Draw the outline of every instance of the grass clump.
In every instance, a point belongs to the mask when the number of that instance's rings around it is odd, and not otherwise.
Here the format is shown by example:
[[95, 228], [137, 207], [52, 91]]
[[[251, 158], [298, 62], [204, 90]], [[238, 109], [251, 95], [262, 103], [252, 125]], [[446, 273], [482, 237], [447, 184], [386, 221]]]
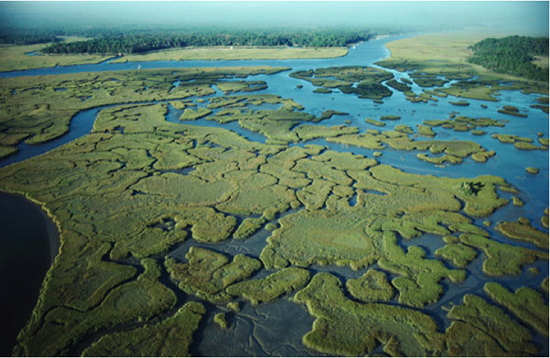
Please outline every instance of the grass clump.
[[318, 138], [323, 138], [336, 137], [341, 135], [350, 134], [354, 134], [359, 132], [358, 128], [345, 126], [346, 125], [339, 125], [328, 127], [322, 126], [306, 125], [302, 125], [293, 130], [302, 141], [306, 141]]
[[394, 232], [386, 231], [383, 233], [384, 239], [384, 257], [378, 261], [380, 267], [391, 272], [402, 275], [392, 280], [392, 284], [399, 292], [399, 302], [413, 307], [423, 307], [428, 304], [436, 302], [441, 294], [443, 294], [443, 287], [437, 283], [444, 278], [448, 278], [453, 282], [459, 282], [465, 280], [465, 272], [462, 270], [450, 270], [446, 268], [441, 261], [428, 259], [425, 256], [425, 252], [422, 248], [415, 246], [409, 247], [407, 254], [397, 243], [397, 238]]
[[549, 227], [549, 208], [546, 208], [542, 217], [541, 218], [541, 223], [544, 227], [548, 229]]
[[454, 321], [444, 334], [448, 351], [446, 355], [489, 356], [498, 356], [515, 355], [519, 356], [536, 354], [537, 348], [530, 342], [532, 337], [528, 330], [511, 318], [500, 309], [489, 304], [478, 296], [468, 294], [463, 297], [463, 304], [452, 307], [447, 316]]
[[308, 81], [318, 87], [314, 92], [327, 93], [332, 89], [337, 88], [342, 92], [346, 94], [354, 94], [362, 98], [368, 98], [376, 100], [391, 96], [392, 92], [381, 83], [394, 77], [391, 73], [376, 68], [368, 67], [348, 66], [350, 67], [338, 67], [320, 68], [313, 70], [292, 72], [289, 76]]
[[261, 229], [266, 220], [262, 217], [258, 218], [246, 218], [237, 229], [233, 235], [236, 240], [242, 240], [248, 238]]
[[527, 287], [520, 288], [514, 292], [510, 292], [506, 288], [499, 284], [494, 282], [485, 283], [484, 289], [485, 293], [494, 301], [510, 310], [518, 319], [532, 327], [541, 334], [548, 336], [549, 332], [548, 328], [549, 312], [549, 308], [541, 294], [535, 290]]
[[506, 114], [514, 116], [522, 117], [526, 118], [527, 116], [526, 114], [520, 113], [518, 108], [517, 107], [509, 106], [504, 106], [503, 108], [498, 110], [497, 112], [499, 113]]
[[409, 134], [414, 134], [414, 130], [409, 126], [405, 125], [397, 125], [394, 130], [397, 131]]
[[375, 303], [359, 304], [346, 298], [342, 290], [340, 281], [335, 277], [327, 273], [322, 273], [314, 276], [309, 285], [295, 295], [294, 302], [307, 305], [309, 313], [316, 319], [313, 325], [313, 329], [303, 337], [304, 344], [310, 348], [331, 355], [363, 356], [371, 352], [381, 343], [386, 354], [398, 356], [425, 356], [429, 352], [441, 354], [444, 345], [442, 337], [435, 323], [429, 316], [417, 311], [397, 306]]
[[435, 251], [435, 255], [442, 257], [447, 260], [452, 262], [454, 266], [460, 268], [464, 268], [471, 262], [476, 258], [477, 254], [475, 250], [470, 247], [464, 245], [459, 243], [460, 244], [448, 244], [441, 248]]
[[197, 247], [191, 247], [186, 257], [187, 263], [180, 263], [170, 258], [166, 258], [165, 264], [172, 279], [178, 282], [178, 287], [185, 292], [206, 300], [217, 303], [225, 302], [230, 300], [230, 297], [223, 291], [229, 286], [234, 283], [250, 277], [253, 273], [261, 268], [261, 263], [256, 260], [240, 254], [235, 256], [232, 262], [224, 255], [213, 251]]
[[423, 136], [430, 137], [435, 137], [436, 133], [434, 132], [430, 126], [424, 125], [417, 125], [418, 131], [419, 134]]
[[352, 296], [357, 299], [364, 302], [387, 302], [391, 300], [395, 294], [394, 289], [387, 280], [384, 272], [379, 271], [372, 269], [370, 269], [361, 277], [357, 279], [350, 279], [346, 282], [346, 286]]
[[538, 247], [544, 249], [549, 249], [549, 242], [548, 233], [543, 232], [531, 226], [529, 222], [510, 222], [504, 221], [498, 223], [495, 228], [496, 230], [500, 232], [507, 237], [513, 239], [533, 243]]
[[[463, 132], [469, 131], [481, 127], [502, 127], [506, 126], [501, 121], [488, 118], [474, 118], [463, 116], [456, 117], [443, 120], [425, 120], [423, 124], [432, 127], [438, 127], [440, 126], [444, 128], [452, 129], [456, 131]], [[480, 135], [479, 131], [474, 132], [473, 130], [471, 134], [475, 134]]]
[[186, 109], [180, 117], [179, 120], [182, 121], [192, 121], [207, 116], [212, 113], [212, 111], [206, 108], [201, 107], [196, 110], [190, 109]]
[[[79, 111], [112, 104], [153, 101], [158, 99], [171, 100], [187, 98], [193, 96], [205, 96], [215, 93], [211, 86], [224, 79], [230, 80], [237, 76], [245, 76], [262, 73], [266, 74], [273, 73], [271, 68], [264, 67], [223, 69], [199, 69], [193, 68], [170, 70], [158, 70], [124, 71], [96, 73], [63, 74], [58, 76], [30, 76], [5, 79], [0, 85], [1, 109], [8, 119], [0, 124], [0, 146], [13, 147], [23, 141], [28, 144], [38, 144], [47, 142], [60, 137], [69, 131], [71, 120]], [[179, 87], [173, 87], [172, 83], [179, 80], [181, 82]], [[51, 56], [27, 56], [35, 58]], [[59, 92], [55, 89], [66, 89]]]
[[485, 135], [487, 132], [483, 130], [473, 130], [470, 132], [474, 135], [478, 136]]
[[[452, 160], [458, 163], [467, 157], [477, 154], [476, 158], [480, 160], [486, 160], [496, 153], [493, 151], [487, 151], [478, 144], [470, 141], [439, 141], [435, 140], [417, 141], [409, 137], [409, 134], [396, 131], [387, 131], [375, 133], [371, 131], [366, 133], [358, 134], [343, 135], [332, 138], [327, 138], [327, 141], [356, 146], [374, 150], [384, 149], [386, 144], [394, 149], [412, 151], [412, 150], [425, 151], [429, 151], [433, 154], [444, 153], [454, 157]], [[423, 158], [428, 158], [424, 155]]]
[[381, 116], [380, 119], [384, 121], [385, 120], [397, 120], [401, 119], [401, 116], [393, 115], [387, 115], [385, 116]]
[[525, 168], [525, 170], [527, 173], [535, 175], [539, 173], [539, 168], [532, 167], [529, 167]]
[[19, 150], [18, 149], [17, 147], [4, 146], [0, 146], [0, 159], [3, 159], [13, 155], [17, 154]]
[[515, 247], [507, 244], [500, 243], [478, 235], [464, 234], [459, 237], [462, 244], [484, 251], [486, 258], [483, 263], [483, 272], [489, 276], [503, 276], [512, 274], [515, 275], [520, 274], [524, 265], [535, 262], [540, 259], [548, 260], [548, 253], [519, 247]]
[[83, 312], [65, 307], [55, 307], [50, 310], [39, 328], [32, 331], [30, 326], [20, 334], [20, 339], [24, 339], [25, 343], [15, 348], [29, 355], [45, 354], [50, 355], [66, 355], [72, 347], [88, 335], [103, 329], [110, 329], [126, 323], [138, 321], [146, 321], [162, 312], [171, 309], [176, 303], [176, 296], [172, 291], [158, 281], [160, 270], [154, 260], [146, 259], [142, 261], [146, 271], [135, 280], [120, 285], [110, 291], [101, 303], [89, 310]]
[[226, 290], [230, 295], [243, 297], [249, 301], [254, 305], [272, 301], [284, 294], [298, 290], [304, 287], [310, 281], [310, 275], [308, 271], [300, 268], [291, 267], [286, 268], [274, 273], [263, 279], [257, 280], [250, 280], [229, 286]]
[[365, 266], [377, 259], [376, 250], [371, 239], [366, 235], [360, 223], [366, 221], [360, 213], [350, 213], [346, 215], [332, 215], [316, 209], [310, 213], [303, 211], [287, 216], [280, 220], [281, 229], [274, 231], [272, 236], [268, 240], [268, 244], [263, 250], [260, 257], [266, 268], [282, 268], [290, 264], [301, 266], [308, 266], [314, 264], [327, 264], [350, 265], [357, 268]]
[[159, 323], [147, 325], [140, 328], [134, 329], [127, 331], [110, 334], [102, 337], [83, 352], [83, 356], [160, 356], [164, 357], [179, 356], [190, 356], [189, 350], [193, 340], [193, 334], [198, 328], [200, 322], [203, 316], [206, 312], [204, 306], [197, 302], [189, 302], [177, 311], [175, 315]]
[[[501, 134], [493, 134], [491, 138], [497, 139], [503, 143], [513, 144], [517, 149], [526, 150], [546, 150], [549, 148], [545, 145], [537, 146], [533, 144], [533, 140], [529, 138], [521, 137], [515, 135]], [[542, 138], [539, 138], [539, 142], [540, 140]]]
[[386, 123], [373, 119], [369, 118], [367, 118], [366, 117], [365, 122], [379, 127], [383, 127], [386, 126]]
[[440, 165], [447, 162], [451, 164], [460, 164], [462, 161], [462, 159], [453, 155], [445, 155], [436, 158], [430, 157], [423, 153], [419, 153], [418, 155], [417, 153], [417, 158], [423, 161], [434, 164]]
[[213, 319], [214, 321], [221, 329], [226, 330], [228, 327], [228, 323], [226, 319], [225, 313], [222, 312], [220, 313], [215, 314]]
[[313, 92], [315, 93], [328, 94], [332, 93], [332, 90], [322, 87], [318, 88], [315, 88]]
[[513, 205], [518, 207], [522, 207], [524, 206], [524, 202], [518, 197], [515, 196], [513, 197], [512, 198]]

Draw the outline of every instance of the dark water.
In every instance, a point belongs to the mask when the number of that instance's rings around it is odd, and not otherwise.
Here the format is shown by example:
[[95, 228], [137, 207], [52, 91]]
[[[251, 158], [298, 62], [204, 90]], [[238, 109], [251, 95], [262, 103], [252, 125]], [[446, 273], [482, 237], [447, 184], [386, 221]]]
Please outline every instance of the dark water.
[[11, 351], [18, 333], [24, 326], [31, 315], [33, 309], [37, 302], [38, 294], [46, 273], [57, 253], [59, 240], [56, 226], [44, 213], [39, 206], [18, 195], [0, 193], [0, 311], [1, 323], [0, 356], [11, 356]]
[[[529, 107], [539, 95], [525, 95], [517, 91], [502, 91], [497, 102], [469, 100], [469, 107], [458, 107], [448, 103], [457, 99], [453, 97], [439, 98], [438, 102], [412, 103], [406, 101], [403, 94], [390, 88], [393, 95], [380, 104], [336, 91], [330, 94], [313, 93], [314, 87], [311, 83], [290, 77], [290, 70], [279, 74], [254, 76], [252, 80], [262, 80], [268, 84], [268, 89], [254, 93], [267, 93], [293, 99], [305, 107], [305, 111], [318, 116], [325, 110], [330, 109], [347, 112], [348, 116], [336, 116], [318, 125], [342, 125], [349, 121], [363, 133], [368, 129], [380, 129], [364, 122], [364, 118], [378, 118], [385, 115], [401, 115], [401, 120], [390, 123], [381, 130], [391, 130], [395, 125], [404, 124], [414, 127], [428, 119], [446, 119], [452, 111], [475, 118], [486, 117], [507, 121], [505, 128], [490, 127], [485, 129], [488, 133], [481, 137], [442, 128], [434, 128], [437, 135], [433, 140], [468, 140], [477, 142], [488, 150], [495, 150], [498, 155], [481, 164], [467, 158], [461, 165], [436, 166], [419, 160], [414, 152], [385, 149], [377, 160], [408, 172], [458, 178], [489, 174], [503, 177], [520, 191], [519, 196], [526, 204], [521, 208], [509, 205], [496, 211], [489, 219], [494, 223], [504, 220], [514, 220], [521, 216], [531, 219], [535, 227], [541, 229], [540, 218], [544, 209], [548, 207], [549, 189], [548, 151], [522, 151], [491, 138], [492, 133], [515, 134], [537, 140], [537, 132], [543, 132], [546, 139], [549, 135], [547, 114]], [[29, 203], [24, 198], [0, 194], [0, 203], [2, 228], [0, 235], [2, 240], [0, 292], [15, 301], [2, 301], [2, 307], [16, 307], [0, 317], [17, 316], [13, 321], [4, 321], [3, 327], [12, 331], [9, 342], [2, 340], [2, 354], [9, 354], [14, 337], [30, 315], [50, 259], [46, 227], [40, 209]], [[311, 328], [312, 319], [305, 308], [289, 302], [286, 297], [272, 303], [255, 307], [245, 303], [240, 314], [227, 314], [234, 324], [229, 331], [222, 331], [211, 319], [214, 313], [226, 308], [212, 306], [194, 346], [193, 354], [210, 356], [227, 355], [239, 356], [248, 355], [320, 355], [301, 346], [301, 336]], [[323, 67], [360, 65], [368, 66], [390, 55], [384, 44], [412, 35], [403, 35], [367, 42], [350, 49], [349, 55], [337, 59], [292, 60], [182, 61], [162, 61], [141, 63], [142, 69], [165, 68], [198, 67], [253, 66], [263, 65], [293, 67], [293, 71]], [[536, 288], [548, 273], [548, 262], [542, 261], [526, 267], [522, 275], [490, 279], [482, 273], [483, 254], [479, 253], [478, 258], [467, 268], [468, 276], [465, 282], [456, 285], [444, 280], [445, 293], [439, 302], [424, 309], [445, 329], [450, 323], [441, 307], [452, 303], [459, 304], [464, 294], [473, 293], [484, 296], [482, 285], [488, 281], [496, 281], [511, 289], [527, 286]], [[117, 105], [111, 105], [82, 111], [74, 117], [68, 134], [54, 141], [36, 146], [21, 145], [19, 154], [0, 161], [1, 167], [44, 153], [89, 133], [100, 110]], [[107, 61], [94, 65], [85, 65], [0, 73], [0, 78], [22, 76], [137, 69], [138, 63], [112, 64]], [[231, 255], [242, 253], [258, 257], [270, 232], [262, 230], [243, 242], [234, 240], [206, 247]], [[265, 136], [240, 128], [236, 122], [222, 125], [216, 122], [201, 119], [184, 124], [219, 127], [234, 131], [253, 141], [265, 142]], [[417, 244], [425, 249], [428, 257], [433, 258], [435, 250], [443, 245], [441, 238], [433, 235], [425, 235], [420, 238], [401, 242], [403, 248]], [[364, 155], [372, 159], [373, 150], [337, 144], [318, 139], [306, 143], [323, 145], [332, 150]], [[354, 273], [348, 268], [329, 267], [323, 268], [312, 267], [312, 274], [317, 270], [330, 272], [339, 277], [355, 277], [363, 272]], [[504, 105], [513, 105], [529, 118], [510, 117], [496, 112]], [[183, 260], [189, 246], [197, 244], [190, 239], [172, 251], [170, 255]], [[491, 237], [497, 241], [533, 248], [530, 244], [509, 240], [490, 227]], [[537, 334], [535, 339], [543, 355], [548, 355], [548, 340]], [[166, 120], [178, 124], [181, 112], [170, 107]], [[530, 175], [524, 171], [528, 165], [540, 168], [539, 175]], [[43, 272], [32, 279], [23, 277], [24, 271]], [[537, 266], [541, 273], [533, 274], [526, 272], [529, 266]], [[409, 78], [407, 73], [390, 71], [398, 78]], [[23, 240], [14, 234], [22, 234], [30, 229], [31, 233]], [[253, 278], [264, 277], [269, 273], [263, 270]], [[25, 228], [12, 227], [18, 222], [26, 223]], [[418, 94], [422, 91], [416, 84], [411, 89]], [[32, 297], [25, 306], [21, 297]], [[474, 222], [482, 228], [482, 219]], [[500, 193], [503, 197], [510, 198], [510, 194]], [[216, 88], [216, 96], [224, 95]], [[4, 288], [11, 281], [13, 288]], [[207, 105], [194, 101], [199, 107]]]

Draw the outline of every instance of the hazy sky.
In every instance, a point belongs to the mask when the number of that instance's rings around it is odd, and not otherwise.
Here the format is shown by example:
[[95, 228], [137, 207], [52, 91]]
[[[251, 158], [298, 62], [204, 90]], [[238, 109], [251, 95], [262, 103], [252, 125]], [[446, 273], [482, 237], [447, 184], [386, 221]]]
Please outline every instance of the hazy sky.
[[199, 25], [240, 25], [301, 26], [346, 25], [367, 27], [390, 25], [428, 25], [445, 28], [452, 26], [461, 26], [499, 29], [510, 33], [548, 35], [548, 2], [528, 2], [524, 1], [512, 2], [415, 2], [370, 2], [293, 2], [162, 2], [0, 2], [0, 22], [9, 25], [72, 24], [107, 26], [115, 26], [123, 24], [170, 25], [194, 26]]

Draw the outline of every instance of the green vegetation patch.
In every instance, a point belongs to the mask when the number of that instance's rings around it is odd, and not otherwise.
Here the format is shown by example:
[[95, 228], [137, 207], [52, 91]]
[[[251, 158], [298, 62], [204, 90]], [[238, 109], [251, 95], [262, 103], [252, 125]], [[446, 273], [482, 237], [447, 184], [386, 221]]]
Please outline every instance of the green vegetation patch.
[[250, 280], [229, 286], [226, 290], [230, 295], [243, 297], [255, 305], [260, 303], [269, 302], [274, 300], [282, 295], [301, 289], [310, 281], [310, 275], [308, 271], [300, 268], [290, 267], [276, 272], [263, 279], [255, 280]]
[[266, 220], [263, 216], [259, 218], [246, 218], [239, 226], [233, 235], [236, 240], [242, 240], [248, 238], [261, 229]]
[[346, 298], [342, 290], [340, 281], [329, 273], [321, 273], [314, 276], [309, 285], [295, 295], [294, 302], [306, 304], [309, 313], [316, 318], [312, 330], [303, 337], [304, 344], [309, 348], [332, 355], [363, 356], [375, 350], [380, 343], [385, 353], [394, 356], [425, 356], [429, 354], [441, 354], [444, 347], [442, 334], [438, 332], [437, 324], [427, 315], [420, 312], [402, 307], [377, 303], [359, 304]]
[[66, 66], [90, 64], [96, 64], [100, 62], [105, 61], [113, 57], [102, 54], [94, 55], [89, 54], [53, 55], [46, 55], [42, 56], [38, 55], [32, 56], [26, 54], [30, 52], [38, 52], [45, 48], [48, 44], [32, 44], [28, 45], [18, 45], [14, 46], [4, 45], [0, 46], [0, 57], [2, 60], [0, 64], [0, 72], [26, 70], [36, 68], [52, 68], [58, 66]]
[[312, 125], [302, 125], [293, 130], [297, 134], [301, 141], [306, 141], [318, 138], [323, 138], [336, 137], [341, 135], [358, 133], [359, 129], [355, 127], [350, 127], [343, 125], [339, 125], [328, 127], [324, 126]]
[[449, 81], [448, 80], [438, 78], [434, 75], [419, 75], [415, 74], [411, 76], [416, 84], [421, 87], [436, 87], [434, 86], [440, 87]]
[[523, 142], [532, 143], [533, 141], [532, 139], [524, 137], [520, 137], [515, 135], [501, 134], [494, 134], [493, 133], [492, 138], [497, 139], [501, 142], [504, 143], [510, 143]]
[[[384, 143], [394, 149], [411, 151], [414, 150], [425, 151], [429, 151], [433, 154], [437, 154], [444, 153], [455, 158], [448, 157], [449, 160], [453, 160], [457, 163], [461, 163], [464, 158], [478, 154], [476, 157], [482, 161], [494, 155], [494, 151], [487, 151], [478, 144], [470, 141], [445, 141], [429, 140], [423, 141], [410, 138], [409, 134], [397, 131], [385, 131], [376, 133], [370, 132], [359, 134], [341, 135], [337, 137], [327, 138], [327, 141], [356, 146], [374, 150], [385, 149]], [[428, 158], [426, 155], [421, 158]]]
[[425, 251], [421, 248], [417, 246], [409, 247], [407, 253], [398, 245], [396, 234], [387, 230], [384, 234], [384, 252], [385, 256], [378, 261], [380, 267], [391, 272], [402, 275], [392, 280], [392, 284], [399, 292], [399, 302], [413, 307], [422, 307], [428, 304], [436, 302], [440, 296], [444, 292], [443, 287], [437, 283], [444, 278], [448, 278], [453, 282], [460, 282], [465, 279], [466, 273], [461, 270], [448, 270], [441, 261], [437, 260], [427, 259]]
[[503, 108], [498, 110], [497, 112], [499, 113], [506, 114], [519, 117], [523, 117], [526, 118], [527, 116], [526, 114], [520, 113], [518, 108], [517, 107], [509, 106], [504, 106]]
[[200, 118], [204, 117], [212, 113], [212, 111], [206, 108], [199, 108], [196, 110], [190, 109], [186, 109], [180, 117], [179, 120], [182, 121], [196, 120]]
[[510, 310], [518, 319], [532, 327], [540, 333], [546, 336], [549, 334], [548, 328], [549, 312], [548, 304], [545, 303], [544, 298], [538, 291], [527, 287], [520, 288], [514, 292], [511, 292], [501, 285], [493, 282], [485, 283], [484, 290], [491, 299]]
[[377, 259], [377, 252], [371, 239], [366, 235], [363, 227], [366, 223], [366, 218], [359, 212], [355, 213], [351, 212], [346, 215], [338, 215], [320, 210], [311, 212], [303, 211], [287, 216], [280, 220], [281, 228], [274, 231], [260, 257], [266, 268], [282, 268], [291, 263], [298, 266], [308, 266], [312, 264], [328, 264], [349, 265], [358, 268], [368, 265]]
[[412, 92], [412, 88], [410, 87], [406, 84], [393, 79], [386, 81], [386, 85], [387, 85], [393, 88], [398, 91], [402, 92], [407, 96], [414, 96], [414, 93]]
[[477, 254], [475, 250], [470, 247], [464, 245], [459, 243], [460, 244], [448, 244], [441, 248], [435, 251], [435, 255], [442, 257], [447, 260], [452, 262], [454, 266], [460, 268], [464, 268], [471, 262], [476, 258]]
[[224, 329], [224, 330], [228, 328], [228, 323], [226, 319], [225, 313], [221, 312], [216, 314], [213, 319], [216, 324], [222, 329]]
[[461, 101], [449, 101], [450, 104], [457, 106], [469, 106], [470, 104], [470, 103], [464, 100], [459, 100]]
[[[0, 146], [0, 159], [2, 159], [18, 153], [18, 148], [16, 147], [4, 146]], [[5, 139], [3, 142], [5, 143]]]
[[315, 91], [322, 93], [329, 93], [330, 89], [337, 88], [342, 92], [346, 94], [354, 94], [361, 98], [368, 98], [376, 100], [391, 96], [392, 92], [385, 86], [381, 83], [394, 77], [391, 73], [376, 68], [368, 67], [348, 66], [350, 67], [335, 67], [323, 68], [312, 70], [292, 72], [289, 76], [299, 79], [308, 81], [319, 88]]
[[[176, 296], [172, 291], [158, 281], [160, 269], [154, 260], [147, 259], [141, 262], [145, 267], [145, 272], [133, 281], [122, 283], [111, 290], [99, 304], [86, 311], [80, 311], [66, 307], [56, 307], [51, 309], [38, 327], [27, 326], [19, 337], [26, 342], [16, 347], [14, 351], [27, 355], [47, 354], [52, 356], [57, 355], [65, 355], [69, 352], [68, 348], [88, 335], [103, 329], [113, 328], [119, 325], [139, 320], [146, 321], [162, 312], [171, 309], [176, 303]], [[82, 277], [77, 278], [82, 282]]]
[[401, 119], [401, 116], [393, 115], [387, 115], [385, 116], [381, 116], [380, 120], [397, 120]]
[[[13, 147], [24, 140], [28, 144], [39, 144], [55, 139], [67, 133], [72, 119], [79, 111], [117, 103], [143, 102], [161, 99], [167, 100], [209, 95], [216, 92], [210, 87], [223, 79], [232, 79], [236, 76], [243, 76], [275, 73], [282, 70], [264, 67], [255, 68], [209, 69], [195, 68], [168, 70], [150, 70], [68, 74], [52, 76], [32, 76], [4, 79], [0, 85], [0, 109], [7, 119], [0, 122], [0, 146]], [[171, 83], [180, 80], [180, 87], [173, 87]], [[27, 56], [31, 57], [48, 57], [46, 56]], [[3, 150], [4, 155], [9, 153]]]
[[351, 295], [358, 300], [365, 302], [387, 302], [391, 300], [396, 293], [390, 283], [387, 281], [385, 273], [374, 269], [370, 269], [361, 277], [357, 279], [350, 279], [346, 281], [346, 286]]
[[398, 125], [393, 129], [396, 131], [409, 134], [414, 134], [414, 130], [409, 126], [405, 125]]
[[210, 250], [198, 247], [191, 247], [186, 255], [187, 263], [180, 263], [171, 258], [167, 257], [165, 261], [165, 265], [173, 280], [177, 282], [180, 289], [185, 292], [206, 300], [217, 303], [222, 303], [230, 300], [230, 296], [224, 290], [234, 283], [249, 278], [253, 273], [261, 268], [261, 264], [259, 261], [241, 254], [235, 256], [232, 262], [224, 255]]
[[224, 81], [217, 83], [217, 88], [223, 92], [227, 95], [228, 94], [238, 92], [251, 92], [263, 90], [267, 89], [267, 85], [265, 81]]
[[365, 122], [379, 127], [383, 127], [386, 126], [386, 123], [373, 119], [369, 118], [367, 118], [366, 117]]
[[513, 144], [517, 149], [528, 150], [548, 150], [548, 146], [546, 145], [544, 141], [540, 141], [541, 137], [539, 140], [542, 145], [538, 146], [531, 143], [535, 142], [529, 138], [506, 134], [493, 134], [491, 137], [498, 140], [502, 143], [509, 144]]
[[430, 126], [424, 125], [417, 125], [418, 131], [419, 134], [423, 136], [430, 137], [435, 137], [436, 135], [436, 133], [434, 132]]
[[179, 356], [190, 356], [189, 349], [193, 341], [193, 334], [197, 330], [202, 317], [206, 312], [204, 306], [197, 302], [189, 302], [177, 311], [175, 315], [159, 323], [147, 325], [140, 328], [127, 331], [110, 334], [102, 337], [83, 352], [83, 356], [160, 356], [164, 357]]
[[448, 318], [454, 320], [450, 327], [446, 330], [445, 338], [448, 350], [447, 354], [451, 356], [459, 355], [472, 356], [501, 356], [514, 355], [519, 356], [536, 354], [537, 348], [530, 342], [532, 337], [529, 331], [498, 308], [489, 304], [478, 296], [468, 294], [463, 297], [463, 304], [452, 307], [448, 314]]
[[328, 94], [332, 93], [332, 90], [322, 87], [318, 88], [315, 88], [313, 92], [315, 93]]
[[507, 237], [513, 239], [529, 242], [534, 244], [538, 247], [544, 249], [548, 249], [549, 245], [549, 238], [548, 233], [543, 232], [531, 226], [529, 222], [511, 222], [503, 221], [505, 222], [500, 222], [496, 225], [495, 229], [500, 232]]
[[544, 227], [548, 229], [549, 227], [549, 208], [546, 208], [542, 217], [541, 218], [541, 223]]
[[524, 265], [535, 262], [540, 259], [544, 260], [548, 260], [548, 253], [505, 244], [494, 241], [482, 236], [469, 234], [462, 234], [460, 238], [461, 243], [468, 246], [481, 250], [485, 253], [486, 257], [483, 263], [483, 272], [489, 276], [501, 276], [513, 274], [516, 275], [521, 273]]
[[463, 116], [459, 116], [445, 120], [425, 120], [423, 124], [432, 127], [441, 127], [457, 131], [462, 132], [473, 130], [480, 127], [503, 127], [505, 126], [503, 122], [498, 120], [494, 120], [489, 118], [474, 118]]

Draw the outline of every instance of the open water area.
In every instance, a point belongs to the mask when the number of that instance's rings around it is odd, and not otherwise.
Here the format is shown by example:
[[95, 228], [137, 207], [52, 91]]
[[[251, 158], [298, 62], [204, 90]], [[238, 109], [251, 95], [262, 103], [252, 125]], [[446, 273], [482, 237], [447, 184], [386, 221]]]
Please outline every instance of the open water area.
[[[548, 114], [529, 106], [537, 103], [538, 94], [523, 94], [519, 91], [500, 91], [497, 102], [469, 100], [470, 106], [457, 106], [450, 104], [458, 98], [450, 96], [426, 103], [412, 103], [406, 100], [404, 94], [388, 87], [394, 93], [380, 104], [335, 90], [330, 94], [314, 93], [315, 86], [308, 82], [290, 77], [293, 71], [340, 66], [370, 66], [390, 55], [385, 43], [412, 36], [412, 34], [388, 37], [359, 44], [350, 50], [347, 56], [329, 59], [200, 61], [163, 61], [113, 64], [107, 61], [94, 65], [82, 65], [0, 73], [0, 78], [19, 76], [52, 75], [71, 73], [128, 70], [169, 68], [197, 67], [268, 66], [293, 68], [277, 74], [253, 76], [248, 79], [265, 81], [268, 88], [251, 94], [272, 94], [291, 99], [304, 106], [304, 111], [319, 116], [324, 110], [335, 110], [348, 113], [317, 123], [324, 126], [343, 125], [356, 126], [362, 133], [368, 129], [391, 130], [394, 126], [404, 124], [414, 128], [425, 120], [447, 119], [451, 113], [476, 118], [490, 118], [505, 121], [505, 127], [487, 127], [483, 136], [436, 127], [434, 140], [473, 141], [497, 153], [485, 163], [479, 163], [467, 157], [462, 164], [437, 166], [417, 159], [418, 151], [401, 151], [385, 148], [377, 161], [411, 173], [458, 178], [473, 178], [480, 175], [494, 175], [502, 177], [520, 191], [518, 197], [526, 204], [521, 208], [510, 204], [496, 211], [491, 217], [473, 221], [480, 228], [484, 219], [495, 223], [506, 220], [513, 221], [520, 217], [527, 217], [537, 229], [546, 231], [539, 222], [543, 212], [549, 205], [549, 156], [547, 150], [520, 150], [491, 137], [495, 132], [531, 138], [537, 144], [537, 133], [543, 133], [544, 139], [549, 137]], [[0, 291], [3, 298], [2, 310], [16, 302], [26, 302], [12, 314], [17, 316], [6, 334], [11, 341], [31, 315], [42, 282], [56, 250], [55, 226], [38, 206], [19, 196], [0, 194], [0, 217], [3, 226], [0, 232]], [[306, 308], [288, 301], [292, 294], [270, 303], [257, 306], [243, 303], [240, 313], [228, 313], [229, 330], [223, 331], [211, 320], [214, 310], [227, 309], [208, 305], [209, 311], [200, 328], [191, 351], [194, 355], [217, 356], [320, 356], [319, 352], [306, 349], [300, 338], [310, 330], [313, 320]], [[438, 302], [421, 309], [436, 320], [442, 332], [450, 325], [445, 308], [452, 303], [459, 304], [464, 294], [471, 293], [486, 297], [482, 287], [487, 281], [497, 282], [512, 290], [525, 286], [538, 289], [543, 279], [549, 275], [548, 262], [540, 261], [525, 267], [522, 275], [491, 278], [482, 273], [483, 254], [478, 252], [478, 257], [466, 269], [468, 278], [460, 284], [443, 281], [445, 292]], [[2, 167], [45, 153], [89, 133], [100, 111], [117, 104], [80, 111], [72, 120], [69, 133], [58, 139], [39, 145], [20, 145], [18, 154], [0, 161]], [[245, 241], [232, 240], [216, 245], [198, 245], [191, 237], [168, 254], [183, 261], [190, 246], [202, 246], [232, 255], [243, 253], [258, 256], [270, 234], [268, 230], [261, 230]], [[400, 241], [402, 247], [421, 246], [430, 258], [434, 258], [434, 251], [445, 245], [440, 236], [424, 235], [419, 238]], [[229, 129], [252, 141], [265, 142], [266, 137], [240, 127], [237, 122], [225, 124], [199, 119], [184, 124], [221, 127]], [[364, 155], [373, 159], [373, 150], [328, 142], [322, 138], [293, 145], [320, 144], [331, 150]], [[343, 279], [360, 277], [367, 269], [355, 272], [348, 268], [312, 266], [311, 272], [330, 272]], [[486, 228], [494, 240], [514, 245], [536, 249], [534, 245], [508, 239], [492, 228]], [[379, 128], [364, 122], [365, 118], [377, 119], [386, 115], [398, 115], [402, 119], [388, 122], [385, 128]], [[532, 331], [541, 356], [548, 356], [548, 339]], [[497, 113], [505, 105], [517, 107], [526, 118]], [[166, 119], [178, 124], [181, 112], [170, 106]], [[537, 167], [541, 171], [536, 175], [526, 173], [525, 167]], [[398, 78], [409, 78], [407, 73], [390, 71]], [[263, 269], [252, 278], [266, 277], [269, 273]], [[224, 96], [217, 88], [211, 97]], [[419, 95], [422, 89], [414, 84], [413, 91]], [[511, 198], [510, 193], [498, 192], [501, 197]], [[527, 271], [533, 266], [538, 268], [538, 274]], [[0, 353], [9, 354], [4, 343]], [[209, 103], [196, 103], [199, 108]], [[26, 222], [24, 231], [20, 222]], [[428, 140], [418, 136], [417, 140]]]

